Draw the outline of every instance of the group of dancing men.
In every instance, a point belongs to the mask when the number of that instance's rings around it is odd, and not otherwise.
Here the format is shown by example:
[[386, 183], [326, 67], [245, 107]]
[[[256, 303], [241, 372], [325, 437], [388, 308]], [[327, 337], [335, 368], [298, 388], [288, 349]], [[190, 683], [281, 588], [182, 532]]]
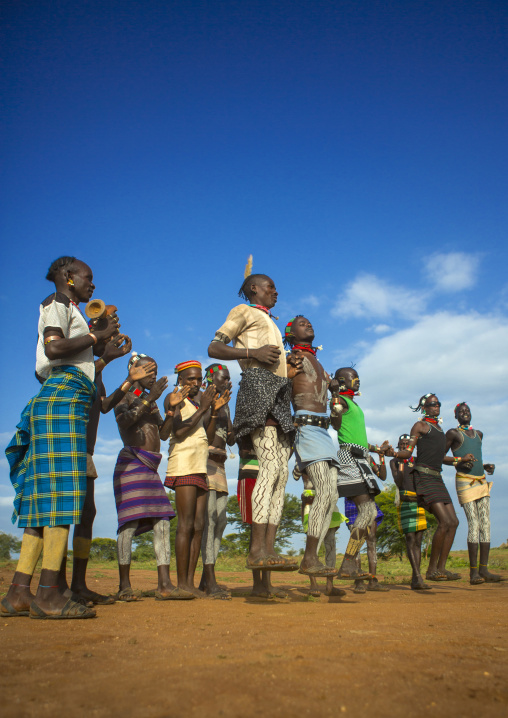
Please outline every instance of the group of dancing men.
[[[369, 559], [380, 513], [374, 499], [380, 491], [377, 479], [386, 479], [386, 456], [397, 488], [399, 518], [412, 568], [411, 588], [420, 592], [429, 588], [420, 572], [422, 538], [426, 528], [425, 509], [437, 519], [426, 577], [429, 582], [460, 579], [445, 567], [459, 521], [441, 474], [443, 464], [455, 466], [457, 495], [467, 517], [471, 585], [501, 579], [487, 570], [490, 544], [489, 496], [492, 484], [485, 479], [495, 467], [482, 461], [482, 433], [471, 426], [471, 408], [462, 401], [454, 411], [459, 426], [444, 433], [440, 426], [440, 401], [433, 392], [423, 395], [414, 410], [422, 414], [408, 434], [400, 436], [396, 450], [386, 440], [381, 446], [369, 444], [363, 412], [357, 402], [361, 380], [353, 367], [339, 368], [331, 378], [317, 359], [312, 323], [300, 314], [287, 323], [283, 337], [270, 313], [279, 297], [271, 277], [247, 271], [238, 295], [246, 302], [232, 308], [207, 350], [214, 362], [203, 371], [199, 361], [184, 361], [176, 365], [177, 386], [163, 398], [163, 414], [156, 403], [168, 387], [168, 377], [158, 378], [154, 357], [132, 352], [125, 381], [108, 396], [102, 378], [107, 365], [131, 352], [131, 340], [121, 332], [116, 307], [108, 306], [88, 322], [78, 305], [89, 302], [95, 289], [91, 267], [76, 258], [64, 256], [52, 262], [46, 278], [56, 287], [40, 306], [35, 374], [43, 386], [23, 410], [15, 435], [6, 450], [15, 497], [13, 519], [24, 531], [19, 559], [11, 586], [0, 604], [1, 616], [39, 619], [90, 618], [96, 615], [93, 605], [138, 600], [141, 594], [131, 586], [130, 574], [133, 537], [151, 529], [158, 570], [157, 600], [187, 600], [205, 596], [229, 600], [230, 592], [216, 581], [215, 567], [226, 522], [227, 484], [225, 468], [228, 446], [238, 445], [240, 459], [238, 498], [243, 521], [252, 525], [246, 567], [253, 572], [253, 595], [268, 598], [279, 594], [270, 581], [272, 572], [297, 570], [310, 578], [312, 592], [318, 591], [316, 578], [325, 577], [328, 596], [346, 593], [333, 585], [334, 578], [355, 581], [355, 591], [386, 590], [375, 578], [375, 559], [369, 562], [370, 572], [362, 570], [359, 553], [367, 540]], [[87, 588], [86, 577], [95, 513], [93, 455], [100, 415], [114, 409], [122, 444], [112, 479], [118, 517], [119, 590], [115, 596], [104, 596]], [[281, 556], [275, 549], [292, 452], [295, 457], [294, 478], [302, 478], [306, 544], [302, 559]], [[336, 568], [335, 533], [343, 518], [336, 505], [339, 497], [345, 497], [350, 536], [340, 568]], [[170, 520], [176, 516], [165, 489], [173, 489], [178, 519], [175, 546], [177, 580], [174, 586], [170, 574]], [[234, 420], [230, 415], [231, 382], [227, 362], [238, 361], [241, 369]], [[66, 560], [70, 525], [74, 525], [72, 584], [66, 582]], [[169, 455], [164, 485], [159, 476], [161, 439], [169, 439]], [[31, 593], [31, 580], [42, 552], [42, 566], [36, 594]], [[194, 577], [200, 553], [204, 564], [199, 587], [195, 587]], [[335, 451], [329, 427], [336, 431], [340, 449]], [[325, 564], [318, 558], [324, 542]]]

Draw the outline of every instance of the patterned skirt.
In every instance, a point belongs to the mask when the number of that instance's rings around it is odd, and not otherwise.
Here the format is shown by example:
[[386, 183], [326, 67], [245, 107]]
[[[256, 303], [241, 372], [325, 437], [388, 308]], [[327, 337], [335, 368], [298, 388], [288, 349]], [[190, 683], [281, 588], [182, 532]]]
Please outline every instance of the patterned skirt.
[[179, 487], [193, 485], [208, 492], [207, 475], [205, 474], [190, 474], [192, 475], [176, 476], [167, 476], [163, 485], [171, 489], [175, 489]]
[[70, 365], [64, 365], [54, 368], [36, 396], [30, 401], [23, 411], [16, 433], [5, 451], [10, 465], [10, 478], [16, 493], [12, 518], [13, 524], [18, 520], [19, 527], [35, 527], [79, 524], [86, 492], [87, 459], [86, 430], [90, 406], [95, 396], [96, 387], [80, 369]]
[[[125, 524], [131, 521], [162, 518], [171, 519], [176, 515], [167, 496], [157, 471], [162, 457], [160, 453], [151, 452], [135, 447], [124, 447], [119, 454], [114, 472], [113, 483], [118, 519], [118, 530]], [[152, 529], [150, 524], [144, 531]]]
[[397, 509], [400, 530], [405, 534], [406, 534], [427, 530], [427, 521], [425, 515], [425, 511], [423, 507], [419, 506], [414, 502], [403, 502]]
[[237, 439], [249, 434], [258, 428], [264, 427], [269, 414], [275, 419], [284, 433], [291, 433], [295, 431], [292, 418], [291, 407], [291, 381], [284, 377], [280, 377], [263, 368], [251, 368], [245, 370], [242, 374], [237, 397], [234, 424], [235, 435]]
[[[355, 497], [363, 494], [378, 495], [380, 491], [375, 475], [371, 468], [368, 452], [365, 448], [355, 444], [345, 444], [340, 444], [338, 455], [339, 465], [337, 483], [339, 497]], [[363, 456], [359, 455], [363, 452]]]
[[414, 479], [415, 489], [418, 499], [418, 504], [429, 510], [432, 503], [452, 504], [452, 500], [449, 493], [439, 472], [433, 471], [434, 476], [424, 472], [420, 472], [417, 466], [415, 466], [412, 473]]
[[[351, 529], [358, 515], [358, 509], [355, 503], [347, 498], [345, 498], [345, 514], [348, 521], [348, 527]], [[377, 513], [375, 518], [376, 522], [376, 525], [379, 526], [384, 518], [384, 514], [376, 503]]]

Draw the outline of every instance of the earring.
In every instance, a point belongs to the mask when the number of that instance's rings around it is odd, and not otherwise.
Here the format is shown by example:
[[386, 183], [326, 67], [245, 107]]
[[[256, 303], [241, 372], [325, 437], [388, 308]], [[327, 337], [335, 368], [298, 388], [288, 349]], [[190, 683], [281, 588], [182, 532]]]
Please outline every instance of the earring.
[[68, 285], [70, 286], [74, 286], [74, 283], [72, 279], [68, 279], [67, 282]]

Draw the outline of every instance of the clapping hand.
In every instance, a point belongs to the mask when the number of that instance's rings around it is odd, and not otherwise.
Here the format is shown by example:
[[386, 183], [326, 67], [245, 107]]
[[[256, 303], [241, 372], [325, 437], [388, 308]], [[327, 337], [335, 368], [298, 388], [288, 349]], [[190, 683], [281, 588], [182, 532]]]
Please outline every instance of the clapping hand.
[[115, 338], [107, 342], [103, 353], [101, 357], [106, 364], [129, 353], [132, 348], [132, 340], [126, 335], [122, 334], [118, 334]]
[[218, 393], [214, 398], [212, 405], [212, 414], [216, 413], [220, 409], [230, 401], [231, 397], [231, 389], [226, 389], [219, 395]]
[[167, 395], [169, 399], [169, 406], [174, 407], [183, 402], [187, 397], [191, 388], [187, 385], [178, 385], [172, 392]]
[[139, 366], [137, 364], [133, 364], [129, 370], [129, 380], [133, 383], [156, 374], [156, 362], [148, 362]]

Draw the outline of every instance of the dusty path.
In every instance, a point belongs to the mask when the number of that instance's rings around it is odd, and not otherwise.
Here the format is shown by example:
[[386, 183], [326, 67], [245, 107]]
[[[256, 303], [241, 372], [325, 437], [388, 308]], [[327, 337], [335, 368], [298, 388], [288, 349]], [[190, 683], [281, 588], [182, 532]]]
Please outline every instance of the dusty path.
[[[507, 666], [508, 662], [507, 620], [508, 583], [470, 587], [466, 581], [436, 585], [434, 590], [423, 595], [397, 585], [385, 594], [348, 595], [341, 599], [307, 600], [305, 577], [284, 573], [277, 583], [292, 587], [289, 599], [260, 601], [236, 594], [232, 601], [204, 600], [184, 602], [161, 602], [148, 598], [136, 603], [99, 607], [97, 619], [85, 621], [38, 621], [22, 618], [0, 620], [2, 709], [3, 718], [70, 716], [168, 718], [218, 716], [369, 716], [506, 716], [508, 708]], [[91, 582], [95, 589], [112, 593], [116, 586], [116, 572], [102, 569]], [[221, 573], [220, 580], [237, 589], [234, 594], [247, 592], [249, 573]], [[153, 588], [156, 574], [152, 571], [135, 571], [137, 587]], [[10, 569], [0, 572], [4, 587], [13, 575]]]

